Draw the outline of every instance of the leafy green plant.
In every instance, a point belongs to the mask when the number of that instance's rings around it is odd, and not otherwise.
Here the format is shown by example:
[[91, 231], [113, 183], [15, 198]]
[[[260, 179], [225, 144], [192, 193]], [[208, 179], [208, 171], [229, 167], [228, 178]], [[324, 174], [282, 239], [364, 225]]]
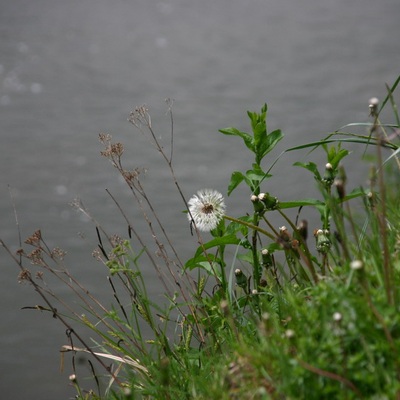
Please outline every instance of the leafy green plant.
[[[284, 202], [262, 189], [283, 153], [272, 164], [268, 158], [284, 136], [279, 130], [268, 131], [266, 103], [258, 112], [248, 112], [251, 134], [231, 127], [222, 129], [221, 134], [240, 137], [252, 157], [250, 170], [233, 172], [226, 192], [231, 196], [239, 185], [247, 185], [252, 215], [228, 216], [222, 194], [210, 189], [201, 190], [188, 201], [175, 176], [173, 165], [173, 126], [172, 103], [168, 102], [171, 129], [170, 152], [166, 151], [155, 133], [147, 107], [138, 107], [130, 115], [129, 121], [146, 136], [163, 158], [185, 207], [197, 248], [190, 260], [181, 260], [142, 182], [140, 168], [126, 169], [123, 160], [124, 147], [106, 134], [101, 134], [102, 154], [125, 180], [148, 227], [154, 249], [149, 247], [113, 194], [108, 193], [126, 222], [127, 238], [108, 234], [79, 199], [73, 202], [74, 207], [93, 221], [99, 245], [93, 254], [106, 270], [114, 303], [107, 307], [68, 271], [62, 249], [50, 249], [39, 229], [14, 253], [1, 241], [10, 258], [20, 269], [19, 281], [30, 283], [42, 299], [42, 305], [27, 308], [47, 312], [66, 327], [68, 343], [62, 347], [62, 354], [71, 359], [71, 383], [80, 399], [316, 399], [324, 398], [364, 399], [391, 399], [400, 397], [400, 337], [398, 309], [400, 274], [399, 147], [396, 142], [400, 128], [394, 94], [400, 78], [390, 87], [381, 107], [373, 98], [370, 105], [371, 123], [349, 124], [320, 141], [289, 148], [286, 152], [306, 149], [325, 152], [326, 161], [322, 167], [310, 162], [296, 163], [318, 186], [320, 197]], [[368, 188], [355, 187], [350, 192], [342, 160], [352, 156], [345, 147], [350, 141], [376, 150]], [[150, 298], [142, 272], [143, 265], [151, 265], [164, 287], [165, 302], [161, 305]], [[298, 216], [303, 207], [312, 207], [321, 220], [314, 232], [314, 240], [308, 240], [308, 223], [290, 219], [286, 210], [295, 209]], [[78, 308], [50, 289], [47, 279], [53, 275], [70, 289], [81, 304]], [[76, 362], [77, 354], [87, 354], [93, 380], [88, 383]], [[378, 116], [385, 105], [391, 105], [396, 123], [383, 125]], [[367, 127], [369, 133], [362, 135], [345, 131], [358, 126]], [[272, 213], [278, 214], [286, 226], [276, 227], [271, 221]], [[90, 332], [91, 341], [87, 340], [79, 328]], [[209, 240], [203, 240], [203, 231], [211, 231]], [[384, 159], [384, 151], [392, 152]]]

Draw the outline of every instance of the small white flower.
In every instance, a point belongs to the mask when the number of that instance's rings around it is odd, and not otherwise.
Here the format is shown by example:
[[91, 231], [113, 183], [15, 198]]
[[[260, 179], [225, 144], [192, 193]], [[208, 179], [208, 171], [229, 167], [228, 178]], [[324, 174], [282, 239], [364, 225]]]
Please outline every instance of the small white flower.
[[333, 315], [333, 320], [336, 322], [340, 322], [342, 319], [342, 314], [339, 312], [335, 312]]
[[285, 334], [286, 338], [290, 339], [294, 338], [295, 334], [295, 331], [291, 329], [287, 329], [285, 332]]
[[354, 270], [359, 270], [363, 268], [363, 264], [361, 260], [353, 260], [350, 264], [350, 268]]
[[225, 205], [223, 196], [217, 191], [209, 189], [202, 189], [188, 201], [189, 210], [188, 217], [189, 221], [193, 220], [197, 228], [202, 231], [209, 231], [216, 228], [219, 222], [223, 217], [225, 213]]

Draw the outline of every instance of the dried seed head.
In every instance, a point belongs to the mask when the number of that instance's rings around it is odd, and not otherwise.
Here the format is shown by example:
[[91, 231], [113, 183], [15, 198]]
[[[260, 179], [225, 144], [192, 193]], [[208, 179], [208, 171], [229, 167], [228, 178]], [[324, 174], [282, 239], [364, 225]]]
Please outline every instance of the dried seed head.
[[23, 283], [25, 281], [29, 281], [31, 278], [31, 274], [29, 270], [28, 269], [24, 269], [19, 273], [18, 278], [18, 283]]
[[25, 240], [25, 243], [30, 245], [37, 246], [38, 246], [42, 238], [40, 230], [36, 230], [32, 235]]
[[42, 265], [44, 261], [43, 262], [42, 251], [40, 248], [37, 248], [27, 255], [27, 258], [30, 259], [32, 264], [38, 265]]
[[344, 182], [341, 178], [337, 178], [334, 180], [334, 184], [336, 188], [340, 200], [344, 199], [345, 195], [345, 189]]
[[298, 230], [299, 235], [301, 236], [304, 241], [306, 241], [308, 236], [308, 221], [306, 220], [301, 220], [297, 228]]

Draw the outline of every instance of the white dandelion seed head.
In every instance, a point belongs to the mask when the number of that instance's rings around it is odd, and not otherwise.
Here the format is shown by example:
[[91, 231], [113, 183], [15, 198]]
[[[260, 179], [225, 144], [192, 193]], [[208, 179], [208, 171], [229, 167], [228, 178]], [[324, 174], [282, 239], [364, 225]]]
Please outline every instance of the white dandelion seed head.
[[226, 208], [222, 194], [217, 191], [209, 189], [201, 189], [188, 202], [189, 210], [188, 217], [189, 221], [193, 220], [197, 228], [202, 231], [209, 231], [216, 228], [219, 222], [225, 214], [225, 208]]

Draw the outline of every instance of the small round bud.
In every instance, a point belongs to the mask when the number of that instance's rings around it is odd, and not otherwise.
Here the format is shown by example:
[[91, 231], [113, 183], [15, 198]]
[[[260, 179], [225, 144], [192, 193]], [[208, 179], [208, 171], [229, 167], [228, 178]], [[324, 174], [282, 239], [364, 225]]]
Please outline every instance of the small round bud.
[[355, 260], [350, 263], [350, 268], [354, 270], [359, 270], [363, 268], [363, 264], [361, 260]]
[[248, 284], [247, 277], [240, 269], [236, 269], [235, 272], [235, 274], [236, 284], [243, 289], [247, 291]]
[[333, 315], [333, 320], [336, 322], [340, 322], [342, 319], [342, 314], [338, 312], [335, 312]]
[[261, 201], [262, 201], [267, 197], [266, 193], [261, 193], [258, 195], [258, 199]]
[[293, 338], [295, 335], [295, 334], [294, 330], [290, 329], [287, 329], [285, 332], [285, 336], [289, 339]]
[[270, 314], [268, 312], [264, 312], [261, 317], [264, 321], [266, 321], [270, 319]]
[[371, 98], [369, 101], [369, 105], [372, 106], [377, 106], [379, 103], [379, 99], [375, 97]]
[[379, 104], [379, 99], [375, 97], [374, 97], [370, 99], [369, 102], [370, 115], [372, 116], [376, 114], [377, 113], [377, 109]]
[[229, 310], [229, 304], [227, 300], [222, 300], [220, 304], [221, 311], [226, 315], [228, 314]]
[[253, 203], [258, 202], [259, 201], [259, 197], [255, 195], [252, 195], [251, 198], [250, 198]]

